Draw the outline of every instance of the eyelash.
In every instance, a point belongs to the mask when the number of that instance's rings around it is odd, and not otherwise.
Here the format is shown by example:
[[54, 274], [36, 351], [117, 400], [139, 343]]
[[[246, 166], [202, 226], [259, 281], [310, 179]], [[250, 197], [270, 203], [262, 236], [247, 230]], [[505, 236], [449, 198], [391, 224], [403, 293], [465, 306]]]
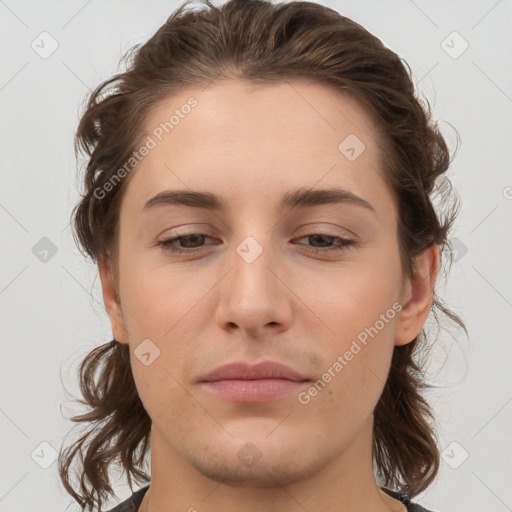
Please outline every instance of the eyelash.
[[[341, 241], [341, 243], [337, 246], [322, 248], [317, 248], [307, 247], [306, 250], [316, 254], [341, 252], [351, 247], [358, 246], [357, 241], [331, 235], [320, 233], [314, 233], [301, 237], [301, 239], [316, 236], [321, 236]], [[186, 235], [182, 235], [174, 238], [159, 241], [157, 245], [161, 247], [165, 251], [182, 254], [189, 254], [197, 252], [203, 249], [204, 246], [188, 249], [172, 247], [171, 244], [182, 239], [192, 236], [204, 236], [210, 239], [207, 235], [200, 233], [191, 233]]]

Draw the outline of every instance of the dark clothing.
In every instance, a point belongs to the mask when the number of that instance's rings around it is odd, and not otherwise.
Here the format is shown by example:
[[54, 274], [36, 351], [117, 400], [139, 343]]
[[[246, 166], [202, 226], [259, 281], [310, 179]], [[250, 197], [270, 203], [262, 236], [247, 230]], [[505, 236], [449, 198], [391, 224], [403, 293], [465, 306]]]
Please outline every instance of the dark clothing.
[[429, 510], [428, 510], [418, 504], [414, 503], [413, 504], [407, 496], [385, 488], [380, 488], [389, 495], [401, 502], [406, 506], [408, 512], [434, 512]]
[[142, 502], [143, 497], [149, 488], [149, 484], [148, 486], [144, 487], [133, 493], [131, 497], [124, 501], [119, 504], [108, 512], [137, 512]]
[[[109, 511], [107, 512], [137, 512], [141, 504], [143, 498], [149, 487], [149, 485], [140, 489], [132, 494], [132, 496]], [[411, 502], [406, 496], [390, 490], [388, 489], [382, 488], [383, 491], [394, 498], [402, 502], [407, 508], [408, 512], [432, 512], [417, 504]]]

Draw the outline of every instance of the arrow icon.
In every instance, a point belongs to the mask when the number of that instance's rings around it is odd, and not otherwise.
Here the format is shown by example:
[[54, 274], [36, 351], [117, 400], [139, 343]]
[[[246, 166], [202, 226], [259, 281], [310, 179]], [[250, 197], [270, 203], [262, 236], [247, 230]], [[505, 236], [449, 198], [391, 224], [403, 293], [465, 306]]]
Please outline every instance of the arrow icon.
[[249, 442], [244, 445], [238, 452], [237, 455], [241, 462], [248, 467], [253, 467], [261, 459], [262, 455], [260, 451], [254, 444]]
[[351, 132], [338, 146], [338, 149], [342, 155], [350, 161], [355, 161], [365, 149], [365, 145], [361, 139]]
[[250, 264], [258, 258], [263, 251], [263, 250], [259, 243], [252, 237], [248, 236], [237, 245], [236, 251], [245, 262]]
[[50, 34], [46, 31], [43, 31], [34, 38], [30, 44], [30, 47], [43, 59], [47, 59], [58, 49], [59, 45], [56, 39]]
[[468, 49], [469, 45], [468, 41], [457, 31], [452, 31], [441, 43], [441, 48], [453, 59], [457, 59]]
[[52, 445], [45, 441], [43, 441], [31, 452], [30, 456], [32, 459], [40, 468], [45, 469], [49, 468], [55, 461], [58, 455], [57, 451], [54, 449]]
[[149, 339], [145, 339], [134, 349], [134, 354], [139, 360], [143, 365], [148, 366], [154, 362], [160, 355], [160, 350], [156, 344]]
[[457, 469], [466, 461], [469, 456], [469, 454], [461, 444], [455, 441], [453, 441], [442, 451], [441, 456], [444, 461], [453, 469]]
[[42, 263], [46, 263], [50, 261], [55, 255], [58, 251], [57, 247], [50, 239], [46, 237], [42, 237], [32, 248], [32, 252]]

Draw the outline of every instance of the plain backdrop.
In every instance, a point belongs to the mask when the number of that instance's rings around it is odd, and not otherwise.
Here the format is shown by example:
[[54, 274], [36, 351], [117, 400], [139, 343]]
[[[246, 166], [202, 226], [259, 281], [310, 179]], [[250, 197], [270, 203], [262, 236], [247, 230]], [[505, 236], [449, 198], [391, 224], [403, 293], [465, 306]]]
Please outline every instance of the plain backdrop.
[[[72, 501], [59, 481], [55, 454], [73, 424], [63, 417], [73, 410], [60, 379], [72, 393], [77, 394], [77, 365], [90, 349], [111, 339], [110, 323], [104, 310], [96, 267], [82, 257], [74, 243], [69, 224], [71, 210], [78, 197], [73, 138], [84, 96], [93, 88], [118, 71], [119, 58], [133, 44], [146, 41], [180, 3], [174, 1], [92, 0], [30, 1], [0, 0], [0, 89], [1, 169], [0, 188], [1, 262], [0, 269], [1, 353], [0, 438], [1, 456], [0, 511], [53, 512], [65, 509]], [[511, 269], [512, 187], [512, 60], [512, 0], [450, 1], [395, 0], [375, 1], [321, 1], [363, 25], [410, 64], [419, 92], [428, 99], [452, 150], [456, 142], [454, 126], [462, 142], [449, 174], [462, 200], [461, 214], [452, 236], [455, 260], [447, 281], [439, 283], [438, 293], [468, 324], [469, 340], [457, 329], [441, 333], [428, 369], [437, 388], [428, 395], [437, 414], [442, 458], [440, 475], [430, 489], [415, 500], [439, 512], [504, 512], [512, 510], [512, 392], [510, 367], [512, 351], [512, 273]], [[121, 479], [115, 486], [120, 500], [131, 493]], [[75, 503], [68, 510], [80, 510]]]

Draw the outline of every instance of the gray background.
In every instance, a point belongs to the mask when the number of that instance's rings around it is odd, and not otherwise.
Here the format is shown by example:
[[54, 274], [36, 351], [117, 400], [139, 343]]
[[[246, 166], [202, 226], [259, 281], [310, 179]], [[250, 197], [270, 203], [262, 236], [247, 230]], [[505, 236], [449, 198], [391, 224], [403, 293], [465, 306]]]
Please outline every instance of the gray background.
[[[104, 311], [96, 268], [82, 257], [72, 240], [69, 222], [71, 209], [78, 197], [73, 142], [80, 106], [87, 91], [118, 71], [119, 58], [131, 44], [145, 41], [180, 3], [173, 1], [28, 1], [0, 0], [0, 66], [1, 150], [0, 212], [1, 233], [0, 298], [2, 355], [1, 359], [0, 444], [1, 450], [0, 511], [43, 512], [62, 510], [72, 501], [59, 482], [53, 450], [58, 450], [72, 423], [63, 418], [75, 411], [64, 391], [61, 378], [71, 393], [77, 395], [76, 376], [80, 359], [95, 346], [111, 339], [110, 323]], [[461, 215], [452, 236], [457, 252], [448, 282], [439, 282], [438, 291], [450, 307], [463, 316], [470, 333], [469, 343], [459, 329], [442, 334], [433, 354], [429, 371], [438, 388], [428, 394], [438, 415], [440, 444], [443, 454], [440, 475], [428, 491], [417, 498], [424, 506], [443, 512], [512, 511], [512, 445], [511, 326], [512, 310], [511, 231], [512, 209], [512, 132], [511, 128], [512, 100], [512, 0], [452, 1], [321, 1], [359, 22], [410, 63], [420, 92], [428, 98], [452, 149], [455, 145], [454, 125], [463, 141], [449, 173], [462, 199]], [[131, 493], [121, 480], [115, 486], [121, 500]], [[47, 56], [54, 43], [59, 47]]]

